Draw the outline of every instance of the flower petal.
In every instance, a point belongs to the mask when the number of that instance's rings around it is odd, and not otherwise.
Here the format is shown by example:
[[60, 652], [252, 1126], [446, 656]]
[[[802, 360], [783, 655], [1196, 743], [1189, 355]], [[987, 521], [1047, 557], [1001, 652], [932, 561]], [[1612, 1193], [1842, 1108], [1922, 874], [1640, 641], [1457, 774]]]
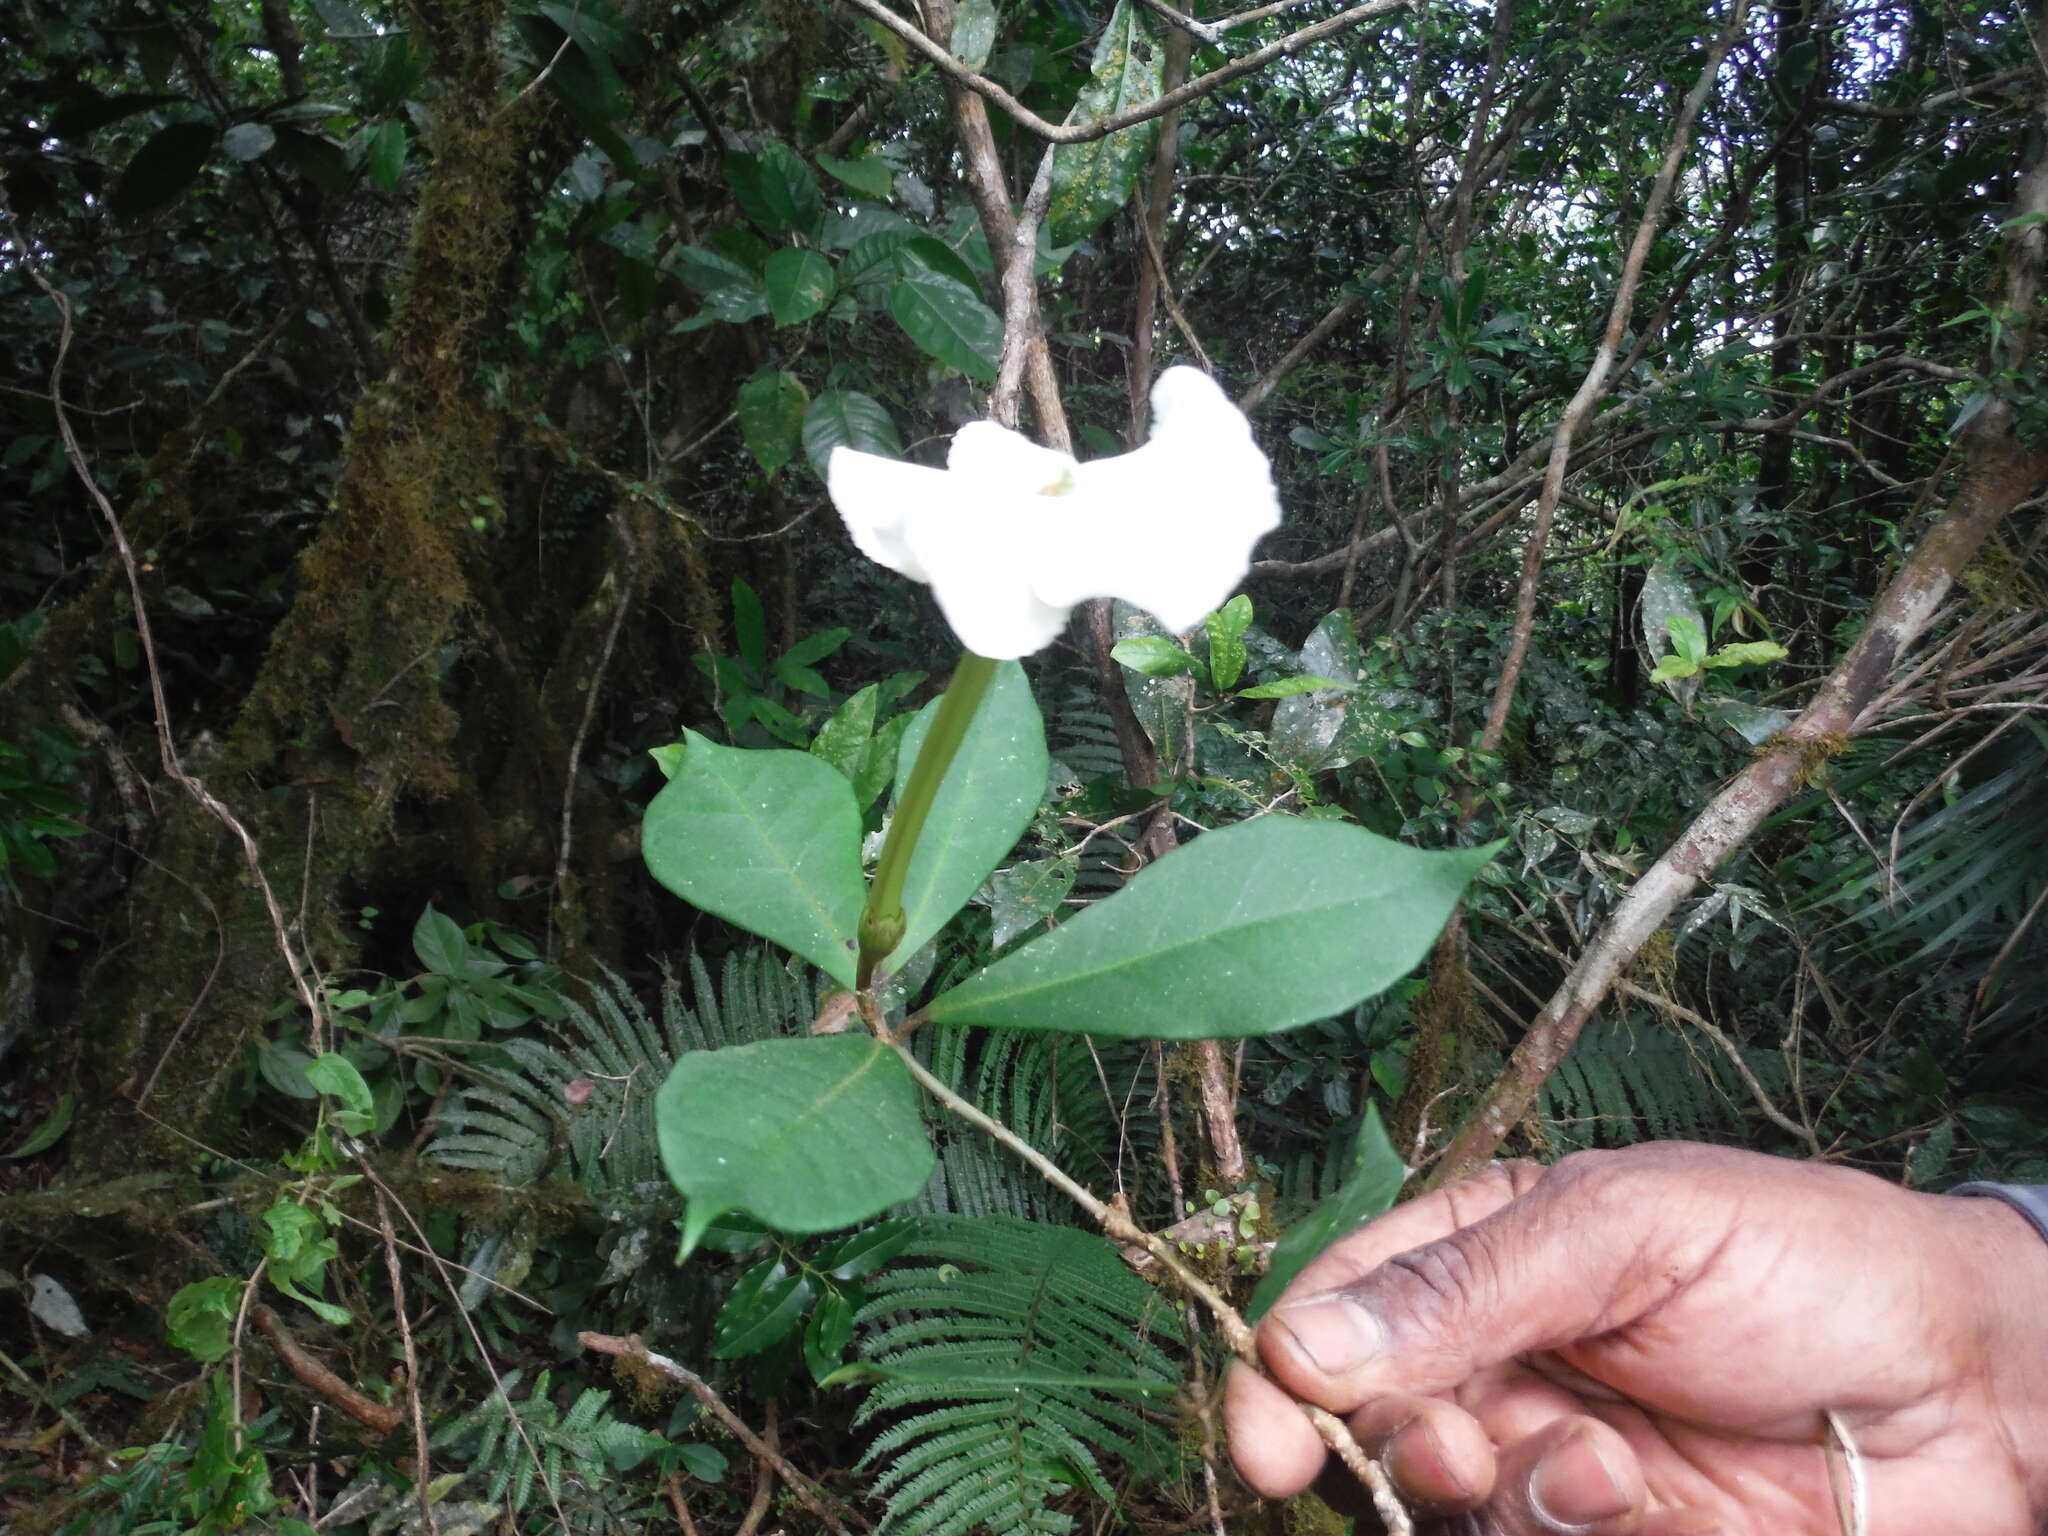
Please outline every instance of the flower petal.
[[1068, 606], [1044, 603], [1034, 592], [1027, 573], [1041, 560], [1049, 523], [1041, 508], [1058, 506], [1064, 498], [1046, 498], [1005, 485], [976, 484], [969, 478], [955, 477], [955, 499], [945, 505], [918, 506], [906, 521], [904, 536], [918, 563], [926, 570], [942, 611], [962, 643], [972, 652], [994, 659], [1016, 659], [1042, 649], [1058, 637], [1068, 620]]
[[1118, 597], [1148, 610], [1176, 633], [1192, 627], [1229, 597], [1244, 575], [1257, 539], [1279, 524], [1280, 510], [1267, 461], [1253, 439], [1249, 423], [1211, 378], [1191, 367], [1175, 367], [1164, 372], [1153, 391], [1154, 428], [1150, 440], [1136, 452], [1079, 465], [1076, 495], [1047, 503], [1056, 510], [1034, 552], [1032, 586], [1040, 601], [1065, 608], [1091, 597]]
[[1067, 455], [1034, 443], [1019, 433], [991, 421], [977, 421], [961, 427], [955, 434], [948, 457], [949, 470], [982, 486], [999, 487], [1010, 493], [1024, 492], [1041, 495], [1061, 495], [1073, 490], [1076, 462]]
[[867, 557], [921, 583], [931, 579], [905, 537], [906, 524], [914, 510], [923, 507], [951, 508], [957, 498], [957, 485], [946, 472], [840, 446], [833, 449], [827, 463], [827, 490], [857, 548]]

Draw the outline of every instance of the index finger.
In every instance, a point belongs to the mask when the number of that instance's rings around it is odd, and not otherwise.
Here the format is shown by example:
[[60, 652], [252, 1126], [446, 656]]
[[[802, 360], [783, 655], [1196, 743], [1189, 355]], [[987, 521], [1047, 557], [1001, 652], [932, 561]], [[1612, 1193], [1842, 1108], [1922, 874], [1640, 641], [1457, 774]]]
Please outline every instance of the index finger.
[[1337, 1240], [1303, 1268], [1279, 1298], [1267, 1318], [1303, 1301], [1344, 1289], [1395, 1256], [1423, 1246], [1488, 1217], [1533, 1189], [1547, 1170], [1527, 1161], [1498, 1162], [1470, 1177], [1401, 1204]]

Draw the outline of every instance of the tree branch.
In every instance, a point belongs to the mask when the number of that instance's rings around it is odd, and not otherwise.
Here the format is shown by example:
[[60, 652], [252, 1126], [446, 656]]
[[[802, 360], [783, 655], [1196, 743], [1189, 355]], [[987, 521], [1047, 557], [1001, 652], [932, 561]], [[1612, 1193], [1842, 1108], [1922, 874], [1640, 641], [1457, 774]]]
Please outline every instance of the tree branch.
[[1084, 123], [1056, 125], [1038, 116], [1003, 86], [967, 67], [925, 33], [878, 0], [843, 0], [900, 37], [951, 80], [1000, 107], [1027, 131], [1052, 145], [1089, 142], [1149, 120], [1213, 93], [1220, 87], [1349, 28], [1408, 7], [1413, 0], [1368, 0], [1235, 60], [1149, 102]]

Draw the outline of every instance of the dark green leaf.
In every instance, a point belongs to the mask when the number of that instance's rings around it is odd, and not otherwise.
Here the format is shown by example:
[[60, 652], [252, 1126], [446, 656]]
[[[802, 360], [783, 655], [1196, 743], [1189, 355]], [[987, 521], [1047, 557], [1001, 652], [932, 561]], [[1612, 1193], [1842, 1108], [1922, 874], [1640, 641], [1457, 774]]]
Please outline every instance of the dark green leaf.
[[804, 1359], [814, 1381], [821, 1382], [839, 1366], [853, 1334], [854, 1311], [850, 1302], [837, 1290], [828, 1289], [819, 1299], [806, 1328], [803, 1344]]
[[815, 471], [823, 478], [832, 448], [843, 445], [863, 451], [899, 458], [904, 454], [901, 440], [887, 410], [870, 396], [852, 390], [828, 390], [820, 393], [805, 414], [802, 431], [804, 449]]
[[[884, 968], [898, 970], [968, 902], [991, 872], [1015, 846], [1043, 799], [1050, 771], [1043, 722], [1022, 667], [1016, 661], [1001, 662], [939, 791], [903, 882], [905, 934]], [[935, 700], [920, 712], [904, 737], [898, 758], [897, 793], [901, 798], [940, 701]]]
[[275, 158], [304, 179], [325, 190], [338, 190], [347, 183], [350, 168], [346, 152], [340, 144], [324, 134], [309, 132], [296, 128], [280, 126], [276, 130], [276, 142], [272, 151]]
[[[847, 986], [854, 981], [854, 934], [866, 892], [859, 863], [860, 815], [849, 781], [821, 760], [799, 751], [749, 751], [719, 746], [694, 732], [686, 732], [682, 765], [649, 806], [641, 829], [644, 858], [657, 880], [695, 905], [789, 948]], [[768, 1211], [734, 1201], [747, 1209], [770, 1220]]]
[[970, 69], [980, 71], [987, 62], [998, 32], [998, 15], [994, 0], [962, 0], [956, 11], [949, 51]]
[[76, 1102], [74, 1094], [66, 1093], [61, 1095], [55, 1107], [29, 1133], [19, 1146], [5, 1154], [6, 1159], [11, 1160], [32, 1156], [49, 1148], [61, 1138], [72, 1123]]
[[970, 288], [932, 273], [901, 278], [890, 292], [890, 313], [925, 354], [987, 384], [995, 381], [1002, 343], [1002, 321]]
[[826, 308], [835, 292], [831, 262], [813, 250], [783, 249], [771, 255], [764, 266], [763, 279], [771, 315], [778, 326], [795, 324], [812, 318]]
[[854, 1225], [920, 1193], [936, 1162], [924, 1130], [918, 1091], [894, 1051], [864, 1033], [768, 1040], [742, 1046], [688, 1052], [680, 1058], [655, 1099], [657, 1132], [664, 1169], [688, 1202], [681, 1253], [687, 1255], [710, 1224], [733, 1210], [744, 1210], [779, 1231], [801, 1235]]
[[790, 1271], [780, 1259], [768, 1259], [748, 1271], [737, 1283], [716, 1321], [712, 1352], [715, 1359], [731, 1359], [759, 1353], [786, 1338], [801, 1319], [812, 1294], [812, 1284], [803, 1270]]
[[819, 166], [856, 193], [879, 199], [888, 199], [893, 186], [894, 171], [889, 162], [876, 155], [866, 155], [854, 160], [846, 160], [821, 152], [816, 156]]
[[109, 194], [108, 206], [115, 215], [126, 218], [139, 218], [163, 208], [181, 196], [194, 182], [216, 142], [216, 131], [209, 122], [175, 123], [157, 131], [136, 153]]
[[[1155, 119], [1097, 140], [1060, 146], [1055, 150], [1052, 193], [1046, 226], [1055, 244], [1079, 242], [1128, 201], [1156, 140], [1159, 120]], [[1141, 21], [1135, 0], [1118, 0], [1093, 56], [1090, 79], [1077, 100], [1068, 123], [1090, 122], [1154, 100], [1161, 92], [1164, 54]]]
[[1336, 1013], [1387, 988], [1423, 958], [1472, 875], [1496, 848], [1424, 852], [1339, 823], [1271, 815], [1207, 834], [1150, 866], [1123, 890], [978, 973], [930, 1005], [933, 1020], [1145, 1038], [1197, 1039], [1269, 1034]]
[[1369, 1104], [1355, 1143], [1350, 1167], [1340, 1188], [1286, 1233], [1274, 1247], [1269, 1270], [1255, 1291], [1246, 1312], [1247, 1320], [1255, 1321], [1267, 1311], [1301, 1270], [1329, 1244], [1391, 1208], [1409, 1172], [1391, 1143], [1375, 1105]]
[[827, 1248], [815, 1261], [816, 1267], [841, 1281], [855, 1280], [873, 1272], [904, 1251], [916, 1233], [916, 1223], [906, 1220], [885, 1221], [850, 1235]]
[[394, 118], [380, 124], [370, 142], [365, 162], [367, 175], [374, 184], [387, 191], [395, 190], [401, 177], [407, 153], [408, 141], [404, 123]]
[[802, 384], [791, 372], [765, 371], [755, 374], [739, 387], [736, 410], [746, 445], [765, 473], [772, 477], [794, 457], [801, 447], [801, 427], [809, 399]]
[[230, 158], [240, 162], [254, 161], [267, 153], [276, 142], [276, 132], [270, 125], [259, 122], [242, 122], [229, 127], [221, 136], [221, 148]]
[[677, 1447], [678, 1458], [685, 1470], [698, 1480], [713, 1483], [721, 1481], [727, 1471], [728, 1463], [726, 1456], [714, 1447], [697, 1443], [688, 1443]]
[[741, 659], [756, 669], [765, 667], [767, 660], [765, 615], [761, 601], [753, 587], [742, 578], [735, 578], [732, 587], [735, 641]]
[[471, 947], [461, 926], [429, 904], [416, 922], [413, 937], [413, 947], [418, 958], [429, 970], [446, 977], [464, 979], [471, 974]]
[[779, 239], [795, 233], [815, 237], [822, 220], [822, 197], [813, 171], [790, 147], [778, 140], [768, 140], [758, 152], [735, 151], [726, 157], [726, 176], [742, 212], [770, 239]]

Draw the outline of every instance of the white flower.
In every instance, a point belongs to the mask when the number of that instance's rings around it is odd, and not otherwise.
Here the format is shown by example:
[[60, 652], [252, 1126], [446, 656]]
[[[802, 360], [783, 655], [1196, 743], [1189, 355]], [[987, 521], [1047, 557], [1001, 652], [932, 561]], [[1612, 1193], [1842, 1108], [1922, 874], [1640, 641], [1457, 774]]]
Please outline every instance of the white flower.
[[955, 435], [945, 471], [838, 447], [830, 454], [829, 492], [858, 548], [876, 561], [929, 586], [967, 649], [998, 660], [1027, 656], [1057, 639], [1073, 606], [1092, 597], [1115, 597], [1151, 611], [1170, 631], [1187, 630], [1230, 597], [1248, 566], [1252, 546], [1281, 518], [1270, 470], [1245, 418], [1211, 378], [1190, 366], [1165, 370], [1152, 390], [1152, 437], [1137, 451], [1083, 464], [992, 422], [969, 423]]

